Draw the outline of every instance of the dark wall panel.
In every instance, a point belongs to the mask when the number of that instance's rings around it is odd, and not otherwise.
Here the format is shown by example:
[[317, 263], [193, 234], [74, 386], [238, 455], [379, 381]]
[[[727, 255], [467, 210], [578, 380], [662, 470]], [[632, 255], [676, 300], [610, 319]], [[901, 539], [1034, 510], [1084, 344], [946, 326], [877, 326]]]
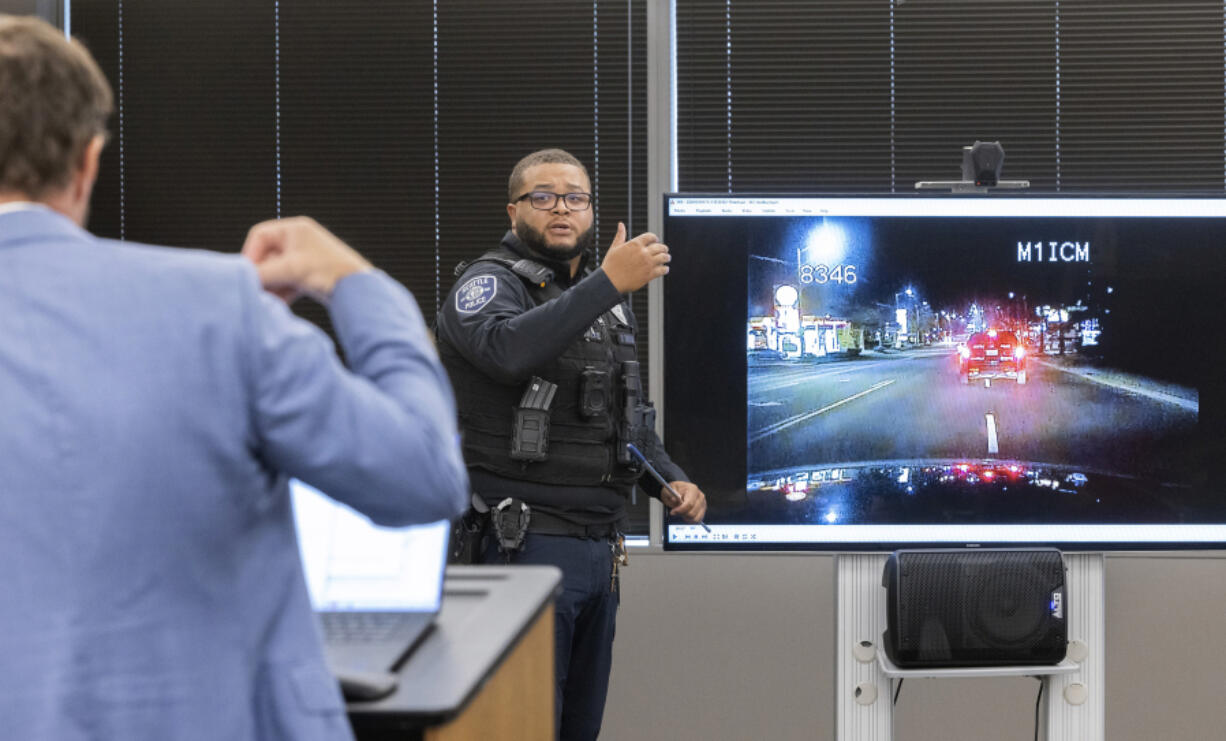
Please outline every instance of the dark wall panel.
[[1029, 179], [1033, 191], [1221, 192], [1226, 181], [1223, 4], [1209, 0], [1166, 2], [1082, 0], [908, 0], [816, 3], [784, 0], [677, 0], [677, 138], [681, 189], [692, 191], [910, 191], [918, 180], [958, 180], [962, 147], [977, 140], [1000, 141], [1006, 152], [1004, 179]]
[[[281, 4], [279, 19], [280, 214], [307, 214], [318, 220], [412, 290], [427, 318], [432, 315], [438, 300], [434, 231], [433, 18], [430, 4], [382, 0], [364, 2], [360, 14], [348, 3], [310, 0]], [[324, 322], [324, 311], [308, 305], [299, 310], [316, 321]]]
[[1055, 138], [1057, 118], [1055, 10], [1054, 3], [1013, 0], [985, 3], [980, 0], [942, 0], [900, 4], [895, 13], [895, 111], [896, 189], [910, 191], [918, 180], [960, 180], [961, 148], [979, 140], [1000, 142], [1007, 154], [1002, 176], [1006, 179], [1030, 179], [1033, 188], [1054, 189], [1056, 154]]
[[115, 86], [121, 113], [112, 145], [121, 155], [118, 172], [112, 171], [110, 177], [120, 177], [120, 228], [123, 238], [136, 241], [237, 251], [250, 224], [275, 214], [275, 128], [273, 46], [274, 17], [268, 4], [226, 0], [203, 3], [172, 3], [161, 0], [128, 0], [122, 4], [118, 75]]
[[1151, 2], [1124, 0], [1116, 2], [1064, 2], [1060, 4], [1061, 80], [1060, 172], [1064, 189], [1088, 190], [1111, 188], [1143, 190], [1222, 190], [1224, 181], [1223, 6], [1221, 2]]

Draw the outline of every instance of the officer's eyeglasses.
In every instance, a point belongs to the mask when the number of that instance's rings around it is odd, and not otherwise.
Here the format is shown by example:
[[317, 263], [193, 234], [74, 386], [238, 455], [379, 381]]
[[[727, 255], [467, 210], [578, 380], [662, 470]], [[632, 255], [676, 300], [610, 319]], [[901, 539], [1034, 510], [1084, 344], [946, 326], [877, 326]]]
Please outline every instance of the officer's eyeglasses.
[[592, 195], [588, 193], [574, 193], [560, 194], [544, 191], [533, 191], [517, 197], [516, 202], [527, 199], [533, 208], [539, 210], [550, 210], [555, 207], [559, 199], [562, 199], [567, 209], [574, 211], [581, 211], [589, 208], [592, 201]]

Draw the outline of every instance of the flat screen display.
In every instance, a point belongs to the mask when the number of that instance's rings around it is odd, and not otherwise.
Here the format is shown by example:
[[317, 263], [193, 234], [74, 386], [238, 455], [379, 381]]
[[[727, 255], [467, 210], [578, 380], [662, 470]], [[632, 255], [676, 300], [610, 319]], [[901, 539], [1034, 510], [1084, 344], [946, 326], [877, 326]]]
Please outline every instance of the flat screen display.
[[1219, 473], [1226, 461], [1226, 310], [1226, 199], [955, 196], [852, 197], [670, 194], [665, 197], [664, 239], [674, 258], [664, 285], [664, 436], [670, 452], [709, 496], [708, 529], [671, 520], [666, 524], [666, 548], [891, 550], [898, 547], [1048, 545], [1075, 550], [1221, 548], [1226, 542], [1226, 491]]

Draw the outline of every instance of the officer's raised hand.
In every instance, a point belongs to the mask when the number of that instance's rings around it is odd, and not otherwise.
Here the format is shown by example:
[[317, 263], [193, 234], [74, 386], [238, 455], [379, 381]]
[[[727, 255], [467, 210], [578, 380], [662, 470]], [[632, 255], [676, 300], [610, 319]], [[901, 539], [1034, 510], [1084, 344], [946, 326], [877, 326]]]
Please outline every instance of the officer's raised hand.
[[617, 233], [601, 264], [602, 269], [619, 293], [627, 293], [637, 290], [656, 278], [666, 275], [669, 270], [668, 264], [671, 259], [667, 246], [660, 242], [656, 236], [650, 232], [642, 234], [627, 242], [625, 224], [619, 221]]

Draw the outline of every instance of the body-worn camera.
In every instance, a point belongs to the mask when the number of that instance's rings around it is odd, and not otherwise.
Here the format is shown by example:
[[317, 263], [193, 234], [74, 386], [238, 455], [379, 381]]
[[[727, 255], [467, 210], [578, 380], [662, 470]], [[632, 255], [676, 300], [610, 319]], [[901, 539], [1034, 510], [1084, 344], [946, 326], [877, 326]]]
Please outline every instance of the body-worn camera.
[[581, 415], [586, 418], [591, 418], [605, 415], [609, 408], [610, 387], [611, 385], [609, 373], [589, 366], [584, 369], [581, 376], [580, 389], [579, 410]]

